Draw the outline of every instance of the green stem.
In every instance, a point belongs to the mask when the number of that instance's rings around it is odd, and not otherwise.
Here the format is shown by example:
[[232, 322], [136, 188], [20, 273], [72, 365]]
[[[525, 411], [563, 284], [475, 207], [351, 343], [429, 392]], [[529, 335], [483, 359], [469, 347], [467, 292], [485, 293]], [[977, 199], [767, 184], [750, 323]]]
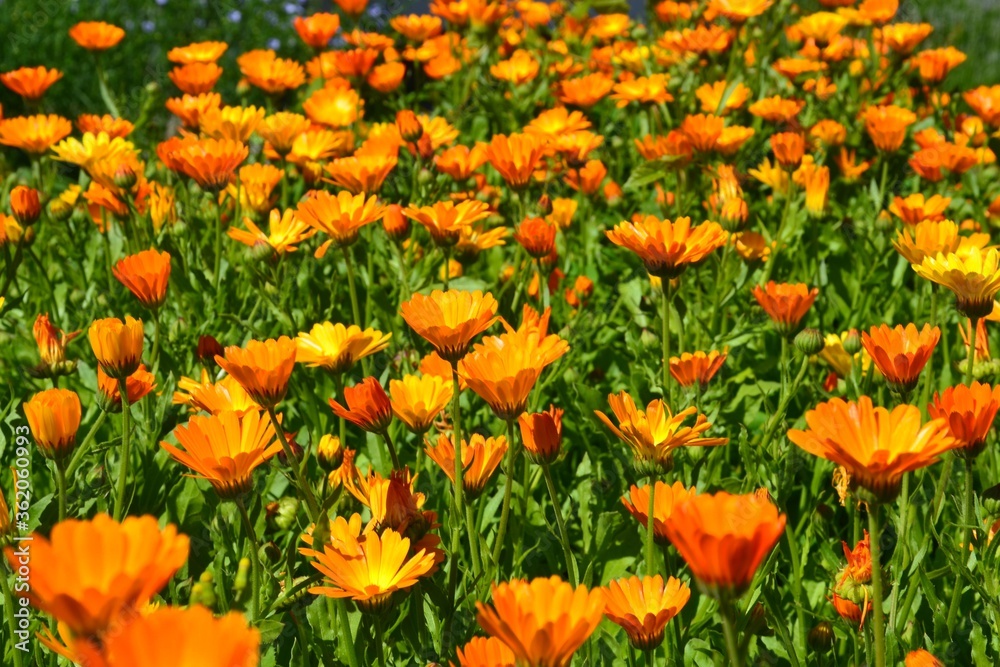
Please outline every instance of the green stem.
[[[961, 569], [968, 560], [968, 554], [972, 540], [972, 529], [974, 520], [973, 483], [974, 479], [973, 470], [974, 458], [965, 458], [965, 467], [964, 503], [963, 512], [962, 541], [959, 547], [962, 556], [957, 564]], [[950, 635], [954, 632], [963, 587], [963, 579], [960, 571], [956, 576], [955, 584], [947, 615], [946, 624]]]
[[118, 380], [122, 411], [122, 437], [121, 460], [114, 509], [114, 519], [119, 522], [123, 515], [127, 479], [131, 454], [130, 449], [130, 440], [131, 419], [126, 380], [124, 378]]
[[81, 463], [84, 456], [87, 452], [94, 441], [98, 430], [103, 424], [107, 416], [107, 412], [101, 411], [97, 419], [88, 432], [83, 441], [76, 449], [72, 458], [66, 470], [66, 475], [69, 479], [73, 479], [74, 474]]
[[343, 652], [347, 656], [349, 667], [358, 667], [359, 662], [358, 660], [356, 647], [353, 636], [351, 632], [349, 618], [344, 600], [336, 600], [332, 603], [336, 605], [340, 618], [337, 624], [340, 631], [340, 641], [343, 646]]
[[215, 208], [216, 215], [214, 235], [214, 260], [213, 275], [216, 300], [219, 297], [221, 284], [221, 266], [222, 244], [222, 226], [221, 205], [218, 200], [218, 193], [213, 193], [212, 197]]
[[305, 499], [310, 519], [315, 524], [321, 517], [320, 509], [314, 496], [313, 491], [307, 480], [303, 477], [297, 459], [294, 455], [288, 443], [285, 433], [278, 420], [274, 407], [268, 407], [267, 411], [285, 455], [289, 466], [292, 470], [295, 481]]
[[539, 278], [539, 286], [542, 297], [542, 303], [543, 311], [549, 309], [550, 305], [550, 295], [547, 277], [544, 275], [541, 260], [536, 260], [537, 270]]
[[971, 329], [969, 337], [968, 354], [966, 362], [965, 385], [970, 388], [974, 378], [974, 363], [975, 347], [980, 318], [970, 318], [971, 325]]
[[796, 641], [797, 649], [806, 650], [806, 630], [803, 610], [807, 604], [803, 594], [802, 575], [802, 563], [798, 544], [792, 530], [791, 526], [787, 526], [786, 531], [789, 547], [789, 554], [791, 562], [792, 587], [795, 600], [795, 610], [798, 629]]
[[655, 486], [656, 480], [655, 475], [650, 474], [648, 478], [648, 490], [647, 517], [645, 538], [644, 542], [645, 550], [645, 558], [646, 576], [655, 576], [657, 568], [654, 556], [655, 518]]
[[798, 374], [791, 384], [791, 389], [783, 396], [775, 413], [767, 424], [764, 434], [761, 440], [761, 449], [765, 451], [786, 411], [791, 400], [797, 393], [798, 388], [803, 380], [809, 367], [809, 358], [804, 356], [800, 370]]
[[878, 503], [869, 503], [868, 512], [870, 546], [872, 565], [872, 604], [873, 608], [874, 662], [875, 667], [885, 667], [886, 663], [885, 650], [885, 622], [883, 606], [883, 592], [880, 535], [880, 526], [879, 513], [882, 506]]
[[151, 358], [151, 368], [154, 375], [156, 374], [158, 367], [159, 353], [161, 332], [160, 315], [159, 307], [153, 310], [154, 334]]
[[570, 584], [575, 588], [578, 583], [578, 578], [576, 561], [574, 557], [562, 513], [561, 505], [554, 482], [551, 475], [549, 463], [542, 463], [543, 473], [551, 500], [552, 501], [557, 525], [564, 552], [569, 580]]
[[[2, 591], [4, 602], [4, 608], [10, 632], [11, 641], [13, 644], [18, 626], [18, 622], [15, 616], [14, 600], [8, 580], [7, 567], [0, 565], [0, 589]], [[23, 663], [20, 650], [12, 646], [15, 667], [22, 667]]]
[[500, 557], [503, 548], [509, 515], [517, 450], [515, 446], [514, 435], [514, 421], [510, 418], [507, 422], [508, 442], [508, 450], [504, 470], [506, 476], [500, 522], [493, 552], [493, 561], [498, 572], [500, 568]]
[[388, 430], [387, 428], [386, 431], [380, 434], [387, 446], [392, 462], [394, 470], [398, 471], [402, 469], [397, 452]]
[[744, 662], [735, 621], [735, 611], [734, 606], [730, 600], [726, 599], [720, 601], [720, 613], [722, 618], [723, 630], [731, 667], [743, 667]]
[[473, 572], [477, 578], [482, 572], [483, 568], [479, 548], [479, 535], [476, 524], [473, 508], [471, 503], [466, 503], [465, 507], [466, 521], [466, 528], [469, 534], [470, 548], [473, 564]]
[[56, 480], [58, 492], [58, 516], [60, 522], [66, 519], [67, 511], [67, 491], [66, 486], [65, 461], [55, 461], [54, 465], [56, 472]]
[[251, 578], [250, 621], [254, 622], [258, 619], [259, 601], [261, 582], [261, 565], [259, 559], [259, 546], [254, 527], [247, 512], [242, 498], [236, 498], [235, 502], [242, 520], [251, 551], [250, 557], [251, 563]]
[[449, 290], [450, 274], [451, 247], [443, 247], [444, 260], [443, 281], [443, 291], [447, 292]]
[[384, 646], [384, 634], [381, 615], [374, 615], [375, 638], [375, 642], [377, 649], [378, 663], [380, 667], [386, 667], [386, 662]]
[[348, 247], [343, 245], [342, 250], [346, 265], [349, 289], [351, 300], [353, 318], [355, 324], [363, 329], [364, 325], [361, 319], [356, 289], [354, 268]]
[[670, 280], [665, 277], [661, 279], [662, 321], [662, 344], [663, 366], [662, 370], [663, 376], [663, 399], [669, 403], [670, 395], [671, 377], [669, 368], [670, 356], [670, 337], [669, 326], [671, 293]]
[[789, 178], [788, 187], [788, 191], [778, 229], [774, 239], [774, 246], [766, 262], [765, 269], [761, 276], [759, 285], [766, 285], [770, 278], [779, 253], [781, 248], [781, 242], [795, 195], [796, 192], [793, 181]]

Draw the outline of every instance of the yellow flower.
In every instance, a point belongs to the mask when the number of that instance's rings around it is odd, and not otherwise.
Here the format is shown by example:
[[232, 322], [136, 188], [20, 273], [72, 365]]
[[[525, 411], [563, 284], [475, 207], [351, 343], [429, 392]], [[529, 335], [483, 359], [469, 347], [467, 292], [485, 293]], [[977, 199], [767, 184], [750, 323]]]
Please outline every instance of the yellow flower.
[[984, 317], [992, 312], [994, 298], [1000, 290], [1000, 252], [995, 248], [984, 250], [973, 247], [961, 254], [955, 253], [939, 253], [935, 256], [925, 256], [920, 264], [911, 264], [918, 275], [948, 288], [955, 294], [959, 311], [971, 319]]
[[389, 389], [393, 413], [404, 422], [409, 430], [418, 435], [426, 432], [436, 417], [452, 398], [454, 389], [453, 379], [431, 374], [425, 374], [421, 376], [407, 375], [401, 380], [390, 380]]
[[346, 326], [340, 323], [325, 322], [315, 324], [308, 333], [299, 333], [296, 342], [298, 350], [297, 361], [313, 367], [322, 367], [334, 374], [339, 374], [350, 370], [357, 361], [387, 348], [392, 334], [385, 334], [372, 328], [362, 330], [358, 325]]

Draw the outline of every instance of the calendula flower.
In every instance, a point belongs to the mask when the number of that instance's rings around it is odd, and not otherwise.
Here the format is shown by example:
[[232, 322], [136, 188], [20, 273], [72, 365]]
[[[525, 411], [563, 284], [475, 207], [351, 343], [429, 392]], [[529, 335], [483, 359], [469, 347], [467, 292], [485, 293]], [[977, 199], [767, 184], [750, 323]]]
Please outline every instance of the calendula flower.
[[229, 47], [225, 42], [217, 41], [205, 41], [188, 44], [187, 46], [171, 48], [167, 53], [167, 59], [171, 62], [183, 65], [193, 63], [213, 63], [219, 60]]
[[869, 397], [863, 395], [857, 403], [835, 398], [805, 413], [808, 430], [791, 429], [788, 433], [789, 439], [805, 451], [843, 466], [850, 472], [852, 486], [865, 488], [877, 502], [889, 502], [898, 495], [903, 474], [935, 463], [939, 455], [961, 445], [949, 435], [947, 422], [939, 418], [922, 425], [920, 410], [912, 405], [900, 405], [890, 411], [882, 407], [874, 407]]
[[956, 455], [965, 458], [974, 458], [980, 454], [985, 447], [987, 436], [991, 429], [1000, 404], [1000, 388], [973, 381], [971, 386], [961, 385], [950, 387], [941, 393], [935, 393], [933, 400], [927, 407], [929, 417], [933, 419], [943, 419], [948, 423], [948, 433], [960, 444], [955, 450]]
[[[51, 615], [78, 637], [97, 639], [122, 618], [135, 613], [165, 586], [187, 559], [189, 547], [188, 537], [178, 534], [173, 524], [161, 529], [154, 516], [130, 517], [119, 523], [102, 513], [89, 520], [65, 520], [55, 525], [48, 538], [38, 534], [31, 536], [31, 587], [27, 595], [35, 609]], [[11, 549], [7, 554], [9, 562], [17, 569], [17, 558]], [[77, 547], [82, 544], [89, 545], [84, 552]], [[117, 634], [119, 628], [107, 636]]]
[[964, 93], [962, 98], [984, 122], [995, 127], [1000, 127], [1000, 85], [980, 86]]
[[830, 171], [828, 167], [816, 165], [812, 156], [805, 156], [800, 166], [793, 174], [793, 181], [805, 190], [806, 200], [806, 209], [809, 214], [816, 217], [821, 216], [827, 205], [830, 183]]
[[748, 109], [752, 115], [759, 117], [766, 121], [777, 124], [786, 124], [791, 122], [805, 106], [805, 101], [784, 98], [780, 95], [760, 100], [751, 105]]
[[328, 87], [316, 90], [303, 104], [303, 110], [313, 122], [333, 128], [348, 127], [363, 116], [364, 102], [357, 92], [350, 88]]
[[514, 654], [508, 646], [500, 640], [494, 637], [474, 637], [463, 647], [457, 648], [457, 655], [459, 667], [515, 667], [516, 663]]
[[344, 388], [342, 398], [347, 405], [343, 406], [333, 398], [329, 399], [329, 404], [336, 415], [351, 422], [363, 430], [375, 433], [385, 433], [392, 419], [392, 405], [383, 388], [375, 377], [366, 377], [360, 384]]
[[245, 144], [264, 118], [266, 113], [264, 109], [256, 107], [225, 106], [209, 108], [199, 116], [199, 126], [202, 134], [208, 137]]
[[[462, 479], [462, 486], [467, 498], [471, 500], [479, 497], [503, 460], [508, 448], [508, 444], [504, 435], [486, 438], [478, 433], [472, 435], [471, 440], [463, 439], [461, 447], [463, 472]], [[451, 438], [441, 433], [437, 439], [436, 445], [427, 444], [425, 450], [429, 458], [437, 463], [454, 485], [455, 469], [455, 449]]]
[[296, 16], [292, 24], [296, 31], [305, 44], [316, 50], [325, 49], [340, 27], [340, 17], [335, 14], [320, 12], [307, 17]]
[[390, 401], [393, 413], [406, 425], [407, 429], [418, 435], [426, 433], [440, 412], [446, 407], [453, 397], [454, 385], [449, 372], [449, 377], [442, 377], [434, 374], [412, 375], [405, 375], [402, 380], [390, 379], [389, 386]]
[[389, 145], [374, 145], [370, 150], [358, 149], [353, 156], [336, 159], [325, 165], [324, 169], [330, 177], [330, 182], [354, 194], [366, 193], [371, 194], [379, 191], [388, 176], [398, 163], [398, 144]]
[[67, 119], [55, 114], [45, 115], [24, 116], [0, 119], [0, 144], [20, 149], [28, 153], [39, 155], [45, 152], [72, 132], [72, 123]]
[[[693, 406], [674, 414], [662, 400], [656, 398], [648, 404], [645, 411], [638, 409], [633, 399], [625, 390], [618, 395], [609, 394], [608, 401], [617, 422], [617, 426], [603, 412], [595, 411], [596, 416], [620, 439], [632, 448], [636, 465], [644, 470], [669, 470], [672, 466], [674, 449], [684, 446], [714, 446], [728, 444], [728, 438], [709, 438], [701, 436], [712, 426]], [[694, 425], [685, 425], [688, 417], [696, 415]]]
[[116, 118], [108, 114], [101, 115], [91, 114], [82, 114], [77, 117], [76, 122], [77, 128], [84, 134], [91, 134], [99, 136], [102, 132], [112, 139], [126, 137], [134, 130], [134, 125], [128, 120], [121, 118]]
[[258, 163], [242, 167], [239, 171], [239, 185], [231, 184], [226, 188], [226, 194], [235, 197], [239, 197], [241, 206], [258, 214], [268, 211], [272, 205], [272, 194], [282, 177], [282, 170], [272, 165]]
[[75, 24], [69, 31], [69, 35], [78, 45], [87, 50], [94, 51], [104, 51], [117, 45], [125, 37], [125, 32], [122, 28], [108, 23], [95, 21], [85, 21]]
[[213, 384], [207, 372], [203, 370], [203, 374], [200, 382], [183, 376], [178, 382], [178, 389], [173, 396], [173, 404], [189, 405], [192, 412], [203, 411], [213, 415], [226, 411], [231, 411], [240, 416], [252, 411], [258, 412], [264, 409], [252, 399], [246, 391], [232, 376], [228, 375]]
[[933, 25], [926, 23], [917, 24], [909, 23], [896, 23], [883, 26], [880, 31], [881, 41], [893, 51], [902, 55], [908, 55], [933, 32]]
[[366, 79], [367, 84], [381, 93], [386, 94], [396, 90], [400, 85], [406, 73], [406, 66], [400, 62], [389, 62], [375, 66], [369, 74]]
[[594, 105], [610, 93], [614, 85], [614, 80], [605, 74], [597, 72], [577, 78], [565, 79], [555, 85], [555, 93], [558, 100], [563, 104], [575, 107], [587, 108]]
[[681, 217], [673, 221], [659, 219], [649, 214], [637, 222], [623, 221], [607, 232], [607, 237], [615, 244], [632, 251], [642, 260], [649, 275], [667, 279], [677, 278], [688, 267], [704, 260], [715, 250], [726, 244], [728, 235], [717, 222], [708, 222], [692, 227], [690, 217]]
[[[257, 664], [260, 652], [260, 635], [256, 628], [249, 626], [243, 614], [233, 611], [218, 618], [214, 617], [212, 611], [200, 605], [193, 605], [187, 608], [171, 607], [160, 607], [147, 614], [140, 614], [108, 637], [103, 650], [107, 667], [197, 667], [201, 665], [213, 665], [221, 667], [243, 667]], [[159, 647], [156, 651], [147, 650], [152, 641]]]
[[472, 177], [477, 170], [487, 161], [486, 144], [477, 143], [472, 147], [458, 145], [447, 149], [435, 156], [434, 161], [435, 166], [438, 171], [447, 175], [458, 182], [464, 181]]
[[0, 83], [15, 93], [31, 101], [40, 99], [50, 87], [62, 77], [63, 73], [56, 69], [49, 69], [43, 66], [37, 67], [23, 67], [0, 75]]
[[750, 584], [756, 570], [784, 533], [786, 519], [768, 499], [757, 494], [739, 495], [719, 492], [715, 494], [697, 494], [676, 506], [665, 524], [665, 531], [671, 543], [677, 548], [705, 592], [716, 597], [742, 594]]
[[912, 323], [905, 326], [899, 325], [894, 328], [884, 324], [862, 333], [862, 343], [877, 367], [894, 391], [905, 396], [917, 386], [920, 373], [928, 361], [940, 337], [940, 329], [927, 324], [920, 330]]
[[559, 457], [562, 437], [562, 422], [563, 410], [552, 405], [547, 411], [536, 413], [524, 413], [519, 416], [518, 421], [522, 438], [522, 442], [527, 456], [534, 462], [538, 464], [550, 464]]
[[488, 337], [473, 347], [472, 351], [458, 362], [458, 373], [473, 391], [489, 404], [495, 415], [506, 421], [511, 421], [524, 412], [530, 392], [544, 368], [563, 356], [569, 349], [569, 343], [556, 334], [547, 334], [550, 310], [540, 316], [532, 310], [526, 308], [524, 319], [520, 328], [495, 337]]
[[67, 344], [79, 335], [79, 331], [67, 333], [53, 325], [47, 313], [37, 315], [33, 328], [33, 336], [36, 342], [40, 359], [40, 370], [44, 369], [46, 373], [56, 375], [71, 372], [75, 366], [75, 362], [67, 362], [66, 355]]
[[276, 339], [269, 339], [263, 342], [251, 339], [244, 348], [237, 346], [230, 346], [225, 349], [225, 356], [217, 355], [214, 360], [238, 382], [254, 401], [265, 408], [273, 408], [283, 399], [296, 358], [297, 349], [296, 342], [286, 336]]
[[44, 456], [57, 462], [62, 461], [70, 455], [75, 447], [77, 433], [81, 419], [81, 405], [78, 395], [71, 390], [54, 388], [36, 394], [24, 404], [24, 412], [36, 444]]
[[947, 210], [951, 202], [951, 198], [934, 195], [926, 198], [922, 193], [915, 193], [904, 198], [899, 196], [894, 197], [893, 201], [889, 208], [890, 212], [908, 225], [915, 225], [925, 220], [938, 221], [945, 219]]
[[296, 339], [298, 350], [297, 361], [312, 367], [321, 367], [334, 374], [340, 374], [348, 371], [360, 360], [387, 348], [392, 334], [385, 334], [372, 328], [363, 330], [356, 325], [346, 326], [340, 323], [325, 322], [314, 325], [310, 331], [299, 333]]
[[910, 66], [918, 72], [921, 79], [926, 82], [934, 84], [940, 83], [946, 77], [949, 72], [966, 61], [967, 56], [952, 45], [944, 48], [930, 49], [915, 54], [910, 60]]
[[770, 139], [772, 150], [779, 164], [786, 168], [795, 168], [801, 163], [805, 150], [805, 139], [800, 133], [790, 132], [773, 134]]
[[35, 223], [38, 219], [41, 213], [41, 205], [38, 191], [33, 188], [22, 185], [17, 185], [11, 191], [9, 197], [9, 202], [13, 216], [22, 225], [29, 226]]
[[487, 159], [510, 187], [520, 190], [527, 186], [535, 171], [539, 167], [545, 151], [545, 143], [536, 135], [526, 133], [506, 135], [498, 134], [493, 136], [486, 150]]
[[509, 59], [500, 61], [489, 68], [493, 77], [517, 85], [523, 84], [534, 80], [539, 70], [539, 62], [533, 57], [529, 51], [522, 49], [516, 49]]
[[498, 304], [491, 293], [450, 290], [446, 293], [435, 289], [430, 295], [414, 294], [412, 298], [401, 305], [401, 315], [414, 332], [429, 342], [446, 362], [454, 364], [466, 354], [473, 339], [495, 323]]
[[115, 264], [113, 271], [114, 275], [143, 305], [151, 310], [156, 311], [165, 301], [171, 265], [171, 257], [169, 253], [151, 249], [124, 258]]
[[[669, 543], [665, 529], [665, 523], [672, 513], [675, 507], [696, 494], [695, 487], [685, 488], [682, 482], [677, 481], [670, 485], [656, 480], [654, 488], [654, 511], [653, 515], [654, 539], [658, 544], [665, 545]], [[632, 485], [627, 496], [621, 498], [623, 504], [627, 511], [646, 529], [648, 521], [649, 484], [641, 487]]]
[[[129, 405], [133, 405], [155, 389], [155, 376], [146, 369], [145, 365], [140, 364], [136, 371], [125, 380], [126, 386], [126, 393]], [[98, 401], [103, 411], [110, 412], [121, 412], [121, 393], [118, 381], [106, 375], [99, 367], [97, 375], [98, 387]]]
[[514, 233], [514, 238], [527, 252], [532, 258], [539, 259], [549, 256], [554, 251], [557, 229], [558, 228], [541, 218], [526, 218], [517, 227]]
[[95, 320], [89, 329], [88, 336], [99, 365], [108, 376], [118, 380], [124, 379], [133, 374], [139, 366], [144, 340], [142, 321], [127, 316], [124, 322], [116, 318], [110, 318]]
[[731, 84], [724, 80], [713, 83], [705, 83], [695, 90], [695, 94], [701, 104], [701, 108], [704, 113], [722, 115], [729, 111], [741, 108], [749, 98], [752, 92], [749, 88], [742, 83]]
[[241, 72], [249, 84], [260, 89], [269, 95], [281, 95], [287, 91], [296, 89], [305, 82], [305, 72], [301, 64], [291, 59], [278, 58], [274, 51], [258, 49], [242, 54], [237, 60]]
[[650, 652], [662, 645], [666, 624], [683, 609], [690, 597], [690, 590], [688, 586], [672, 576], [665, 583], [660, 575], [640, 578], [636, 576], [612, 581], [604, 590], [606, 602], [605, 614], [610, 620], [624, 629], [633, 647]]
[[707, 353], [700, 351], [693, 353], [684, 353], [679, 357], [671, 357], [669, 361], [669, 369], [671, 374], [681, 386], [691, 386], [697, 383], [703, 390], [725, 362], [728, 353], [713, 350]]
[[894, 152], [900, 148], [905, 138], [907, 128], [916, 122], [917, 117], [913, 112], [894, 105], [872, 106], [867, 108], [864, 113], [865, 129], [877, 149], [886, 152]]
[[770, 281], [764, 286], [756, 285], [752, 292], [753, 296], [766, 313], [780, 334], [789, 337], [796, 333], [802, 320], [812, 305], [818, 295], [818, 288], [810, 288], [804, 284], [787, 284]]
[[205, 63], [196, 62], [175, 67], [168, 72], [168, 76], [177, 88], [183, 93], [189, 95], [198, 95], [210, 92], [223, 73], [223, 69], [214, 62]]
[[177, 170], [196, 181], [204, 189], [215, 191], [221, 190], [230, 182], [239, 166], [248, 156], [248, 148], [242, 143], [230, 140], [202, 139], [179, 147], [170, 153], [170, 158], [175, 162]]
[[933, 257], [940, 253], [946, 254], [955, 253], [960, 255], [968, 248], [975, 247], [981, 250], [985, 249], [990, 240], [989, 234], [977, 233], [960, 237], [958, 224], [950, 220], [925, 220], [912, 226], [899, 231], [893, 244], [897, 251], [911, 264], [922, 264], [924, 257]]
[[994, 298], [1000, 290], [1000, 252], [995, 248], [985, 250], [975, 247], [965, 248], [961, 254], [951, 253], [947, 254], [939, 253], [935, 256], [925, 256], [920, 264], [912, 264], [912, 268], [918, 275], [947, 288], [955, 294], [958, 310], [967, 316], [974, 319], [984, 317], [992, 312]]
[[832, 593], [832, 604], [839, 615], [846, 620], [857, 625], [859, 629], [863, 626], [864, 621], [871, 609], [873, 592], [871, 588], [872, 564], [869, 533], [865, 529], [863, 539], [858, 542], [852, 551], [846, 542], [841, 543], [847, 564], [841, 569]]
[[422, 548], [411, 556], [410, 541], [391, 528], [380, 533], [367, 532], [357, 540], [360, 554], [345, 554], [330, 545], [324, 545], [321, 552], [311, 549], [300, 549], [300, 553], [313, 559], [311, 563], [324, 577], [323, 585], [310, 588], [311, 593], [336, 598], [349, 598], [355, 601], [361, 610], [367, 613], [381, 613], [391, 606], [393, 593], [414, 586], [435, 567], [435, 555]]
[[735, 23], [741, 24], [751, 18], [761, 15], [765, 11], [773, 4], [773, 0], [712, 0], [709, 4], [709, 11], [723, 16]]
[[416, 207], [412, 205], [402, 210], [405, 216], [419, 223], [427, 229], [436, 244], [443, 247], [454, 246], [460, 239], [463, 229], [469, 228], [472, 224], [489, 216], [490, 208], [487, 203], [474, 199], [469, 199], [456, 204], [450, 200], [438, 202], [431, 206]]
[[217, 93], [209, 92], [195, 96], [186, 94], [179, 98], [171, 98], [166, 101], [165, 106], [170, 112], [179, 118], [186, 128], [198, 128], [201, 116], [209, 110], [221, 106], [221, 96]]
[[174, 435], [180, 447], [162, 441], [160, 446], [178, 462], [195, 471], [197, 477], [207, 480], [222, 500], [238, 498], [248, 493], [253, 486], [253, 471], [281, 451], [282, 447], [277, 441], [273, 423], [258, 411], [250, 411], [241, 415], [231, 411], [225, 411], [216, 415], [204, 416], [192, 416], [188, 423], [175, 429]]
[[257, 134], [270, 144], [271, 148], [282, 157], [287, 156], [290, 151], [291, 153], [295, 140], [312, 126], [308, 118], [299, 114], [288, 112], [278, 112], [265, 117], [256, 127]]
[[934, 655], [923, 649], [918, 649], [907, 654], [905, 658], [905, 667], [945, 667], [944, 663], [937, 659]]
[[246, 231], [233, 227], [227, 228], [227, 233], [231, 238], [252, 248], [261, 247], [268, 247], [275, 253], [279, 255], [297, 251], [297, 245], [316, 234], [316, 230], [308, 227], [290, 208], [281, 213], [278, 209], [273, 209], [270, 213], [267, 233], [263, 232], [250, 218], [243, 218]]
[[367, 197], [363, 194], [354, 195], [349, 192], [342, 191], [334, 195], [326, 191], [319, 191], [309, 198], [302, 201], [296, 210], [297, 217], [310, 226], [328, 235], [336, 248], [348, 247], [356, 241], [361, 228], [379, 220], [385, 214], [385, 206], [379, 203], [376, 196]]

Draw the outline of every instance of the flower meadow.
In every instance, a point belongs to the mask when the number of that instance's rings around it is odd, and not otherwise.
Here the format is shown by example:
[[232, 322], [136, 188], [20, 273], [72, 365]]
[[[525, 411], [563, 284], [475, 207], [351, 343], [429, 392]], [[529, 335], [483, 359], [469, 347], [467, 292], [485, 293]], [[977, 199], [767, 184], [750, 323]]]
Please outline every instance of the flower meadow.
[[[953, 46], [930, 47], [931, 25], [906, 21], [896, 0], [715, 0], [650, 2], [645, 21], [605, 8], [530, 0], [433, 0], [426, 15], [396, 14], [379, 30], [365, 20], [366, 0], [339, 0], [325, 11], [294, 17], [296, 43], [238, 51], [224, 41], [164, 42], [164, 95], [152, 83], [139, 106], [115, 75], [131, 32], [90, 15], [58, 38], [71, 63], [36, 61], [0, 74], [11, 100], [0, 111], [0, 368], [8, 390], [0, 402], [0, 650], [3, 665], [122, 667], [718, 665], [998, 665], [1000, 647], [1000, 459], [993, 427], [1000, 402], [1000, 363], [990, 355], [1000, 317], [1000, 252], [991, 239], [1000, 222], [1000, 86], [950, 86], [951, 70], [978, 66]], [[90, 106], [73, 118], [59, 89], [83, 62], [88, 74], [73, 81]]]

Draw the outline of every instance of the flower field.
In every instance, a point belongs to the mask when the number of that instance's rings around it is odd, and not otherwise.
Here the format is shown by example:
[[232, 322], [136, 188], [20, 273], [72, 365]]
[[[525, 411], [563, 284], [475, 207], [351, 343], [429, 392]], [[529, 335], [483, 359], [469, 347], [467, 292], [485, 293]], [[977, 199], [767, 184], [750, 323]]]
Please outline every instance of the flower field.
[[[1000, 85], [966, 84], [985, 67], [895, 0], [660, 0], [638, 21], [613, 2], [568, 4], [517, 0], [434, 0], [421, 16], [357, 0], [338, 0], [321, 12], [290, 2], [272, 37], [249, 31], [235, 48], [197, 16], [177, 40], [145, 19], [123, 28], [96, 11], [56, 32], [38, 30], [27, 15], [9, 40], [23, 61], [0, 74], [0, 412], [0, 663], [17, 667], [256, 667], [452, 665], [471, 667], [843, 665], [1000, 665], [1000, 456], [993, 426], [1000, 404], [1000, 362], [990, 356], [1000, 320], [1000, 250], [991, 240], [1000, 223]], [[238, 26], [242, 12], [226, 4], [217, 17]]]

